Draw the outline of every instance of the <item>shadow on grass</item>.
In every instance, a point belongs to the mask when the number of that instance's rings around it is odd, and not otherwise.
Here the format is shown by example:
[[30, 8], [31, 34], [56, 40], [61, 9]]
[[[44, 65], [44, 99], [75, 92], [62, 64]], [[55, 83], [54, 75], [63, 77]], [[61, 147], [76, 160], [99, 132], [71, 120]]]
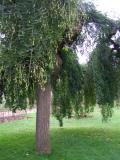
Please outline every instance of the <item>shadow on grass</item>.
[[120, 160], [120, 131], [114, 130], [108, 130], [89, 128], [85, 129], [87, 128], [66, 129], [63, 128], [59, 129], [52, 129], [51, 132], [51, 136], [52, 154], [49, 156], [40, 156], [36, 155], [35, 150], [35, 136], [33, 132], [28, 132], [13, 134], [0, 135], [0, 160]]

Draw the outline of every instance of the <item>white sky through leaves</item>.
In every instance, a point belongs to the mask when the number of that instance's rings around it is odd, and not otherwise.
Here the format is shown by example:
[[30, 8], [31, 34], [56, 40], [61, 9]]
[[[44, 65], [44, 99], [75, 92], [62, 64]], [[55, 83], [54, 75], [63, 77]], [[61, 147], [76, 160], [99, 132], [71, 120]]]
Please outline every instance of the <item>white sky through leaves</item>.
[[[109, 17], [116, 20], [120, 19], [120, 0], [84, 0], [87, 2], [93, 2], [96, 7], [97, 10], [105, 14]], [[85, 64], [87, 62], [88, 58], [85, 54], [81, 55], [81, 54], [78, 50], [77, 56], [78, 54], [79, 61], [81, 64]]]

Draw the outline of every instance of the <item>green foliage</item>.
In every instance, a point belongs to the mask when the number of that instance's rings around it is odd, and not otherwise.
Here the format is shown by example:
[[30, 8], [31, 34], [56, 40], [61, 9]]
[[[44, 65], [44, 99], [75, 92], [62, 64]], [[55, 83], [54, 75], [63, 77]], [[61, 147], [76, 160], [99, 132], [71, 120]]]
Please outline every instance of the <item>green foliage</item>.
[[[38, 0], [19, 0], [15, 1], [9, 0], [2, 0], [0, 3], [0, 33], [4, 34], [5, 38], [1, 39], [0, 62], [0, 99], [5, 98], [7, 106], [14, 110], [17, 108], [23, 109], [27, 106], [28, 102], [32, 105], [35, 101], [35, 95], [36, 85], [38, 82], [43, 89], [46, 83], [50, 81], [52, 73], [56, 64], [56, 54], [58, 47], [59, 43], [64, 39], [64, 36], [68, 36], [71, 32], [76, 23], [78, 16], [76, 5], [76, 1], [72, 0], [68, 2], [69, 1], [63, 1], [65, 2], [54, 0], [50, 1], [46, 0], [42, 1]], [[66, 28], [68, 31], [66, 34]]]
[[[0, 59], [0, 103], [4, 98], [6, 102], [6, 106], [15, 111], [18, 107], [20, 109], [25, 109], [29, 103], [32, 106], [35, 102], [36, 98], [36, 85], [39, 83], [42, 89], [46, 83], [52, 83], [53, 87], [53, 113], [60, 121], [66, 116], [70, 118], [72, 113], [74, 112], [79, 115], [80, 113], [93, 111], [93, 107], [96, 102], [101, 106], [103, 118], [106, 119], [112, 115], [112, 108], [114, 104], [114, 100], [118, 99], [115, 93], [117, 91], [118, 94], [117, 86], [119, 79], [118, 72], [112, 62], [112, 58], [114, 54], [109, 47], [111, 43], [111, 36], [115, 34], [118, 30], [119, 23], [116, 22], [108, 18], [95, 10], [95, 9], [92, 5], [87, 7], [84, 14], [80, 12], [80, 16], [78, 15], [77, 4], [78, 0], [54, 0], [50, 1], [46, 0], [42, 1], [38, 0], [20, 0], [16, 1], [12, 0], [2, 0], [0, 3], [0, 33], [5, 35], [5, 38], [1, 38]], [[78, 36], [76, 33], [77, 28], [80, 31], [77, 25], [79, 20], [82, 26], [85, 18], [84, 28], [86, 27], [91, 34], [92, 38], [97, 38], [97, 46], [92, 55], [90, 61], [86, 66], [82, 67], [78, 63], [77, 56], [65, 45], [70, 45], [68, 42], [74, 34]], [[54, 72], [57, 65], [57, 54], [62, 59], [62, 65], [60, 68], [60, 73], [58, 73], [58, 79], [53, 82], [52, 75]], [[96, 30], [95, 35], [88, 26], [90, 23], [95, 24]], [[116, 83], [116, 76], [118, 76]]]
[[91, 112], [92, 112], [96, 103], [95, 86], [93, 75], [92, 66], [90, 63], [84, 66], [81, 66], [78, 62], [76, 54], [74, 53], [69, 49], [65, 48], [62, 53], [62, 56], [63, 62], [60, 74], [56, 84], [53, 88], [53, 115], [55, 115], [59, 121], [65, 117], [71, 118], [71, 115], [75, 113], [75, 114], [77, 117], [84, 116], [84, 114]]
[[93, 71], [93, 70], [91, 62], [88, 62], [88, 64], [86, 64], [83, 68], [84, 83], [83, 86], [83, 94], [84, 104], [86, 112], [92, 111], [96, 103], [96, 99], [95, 86]]
[[[116, 21], [109, 18], [96, 10], [92, 3], [86, 3], [83, 5], [86, 15], [87, 15], [86, 22], [84, 25], [84, 31], [83, 35], [82, 35], [80, 40], [86, 36], [84, 34], [86, 34], [88, 39], [86, 41], [88, 42], [87, 47], [90, 47], [92, 42], [95, 48], [93, 52], [90, 57], [90, 62], [92, 69], [91, 71], [94, 73], [91, 73], [93, 81], [93, 85], [91, 91], [95, 90], [94, 95], [94, 100], [96, 99], [97, 105], [98, 103], [101, 108], [101, 112], [103, 116], [103, 120], [107, 120], [108, 118], [112, 116], [112, 109], [114, 105], [114, 102], [119, 102], [119, 90], [119, 83], [120, 79], [119, 70], [120, 72], [119, 63], [120, 48], [119, 43], [119, 37], [115, 36], [119, 31], [119, 21]], [[90, 96], [88, 93], [87, 101], [88, 100]], [[111, 44], [112, 48], [109, 48]], [[91, 44], [89, 41], [92, 41]], [[86, 79], [89, 80], [89, 78]], [[113, 38], [114, 35], [114, 40]], [[90, 88], [89, 86], [88, 89]]]
[[71, 115], [73, 111], [73, 108], [78, 107], [80, 104], [81, 98], [82, 80], [82, 72], [80, 64], [78, 62], [76, 54], [72, 52], [69, 48], [65, 48], [62, 52], [62, 54], [61, 56], [63, 61], [59, 77], [55, 86], [53, 86], [53, 113], [57, 118], [58, 120], [63, 118], [67, 116], [69, 118], [71, 118]]
[[112, 62], [112, 53], [107, 43], [104, 42], [106, 41], [101, 40], [92, 54], [92, 60], [91, 58], [93, 68], [95, 83], [96, 94], [96, 98], [97, 102], [101, 108], [102, 114], [105, 121], [107, 118], [112, 116], [112, 107], [114, 106], [114, 102], [116, 93], [116, 87], [115, 70], [114, 66]]

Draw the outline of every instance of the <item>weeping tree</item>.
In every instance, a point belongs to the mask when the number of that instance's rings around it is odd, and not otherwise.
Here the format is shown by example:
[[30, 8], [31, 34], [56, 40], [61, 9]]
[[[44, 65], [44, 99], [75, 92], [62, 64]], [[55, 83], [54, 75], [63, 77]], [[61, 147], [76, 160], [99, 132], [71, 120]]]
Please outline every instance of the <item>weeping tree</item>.
[[11, 109], [12, 111], [16, 111], [16, 109], [25, 109], [28, 105], [32, 106], [35, 102], [37, 104], [36, 133], [36, 151], [41, 154], [48, 154], [51, 152], [49, 132], [49, 120], [50, 114], [51, 94], [52, 82], [57, 80], [60, 71], [60, 67], [63, 62], [61, 54], [62, 49], [66, 46], [70, 46], [74, 42], [78, 35], [81, 30], [84, 19], [82, 13], [77, 11], [77, 1], [73, 0], [68, 1], [54, 0], [49, 1], [47, 0], [42, 1], [36, 0], [2, 0], [0, 3], [0, 31], [1, 35], [0, 58], [0, 96], [1, 104], [4, 98], [6, 103], [5, 105]]
[[[84, 24], [84, 32], [80, 35], [78, 43], [81, 47], [83, 44], [85, 39], [87, 39], [87, 45], [83, 47], [86, 52], [86, 48], [92, 45], [93, 45], [93, 51], [90, 55], [89, 62], [92, 68], [92, 76], [94, 84], [92, 88], [94, 88], [95, 93], [93, 97], [96, 99], [96, 103], [100, 106], [102, 115], [103, 115], [103, 120], [107, 120], [108, 118], [112, 116], [112, 109], [116, 100], [119, 99], [119, 83], [120, 77], [119, 73], [120, 53], [120, 35], [119, 37], [120, 29], [120, 22], [118, 21], [113, 20], [103, 15], [99, 12], [96, 11], [94, 5], [92, 4], [87, 4], [85, 3], [80, 6], [85, 10], [83, 11], [87, 14], [87, 18]], [[92, 42], [91, 44], [91, 40], [92, 38]]]
[[[68, 117], [75, 112], [79, 116], [80, 114], [89, 112], [94, 110], [94, 107], [96, 103], [100, 106], [104, 121], [108, 119], [107, 118], [112, 116], [112, 108], [114, 105], [114, 101], [116, 96], [114, 92], [117, 92], [116, 73], [116, 68], [113, 63], [114, 58], [118, 60], [119, 50], [119, 46], [117, 42], [112, 39], [116, 34], [119, 30], [119, 23], [107, 17], [96, 11], [94, 5], [90, 3], [90, 4], [83, 3], [83, 4], [79, 6], [84, 12], [86, 20], [84, 22], [82, 26], [83, 29], [77, 40], [77, 44], [84, 48], [82, 50], [87, 50], [85, 47], [92, 45], [94, 50], [90, 57], [90, 59], [87, 65], [80, 67], [83, 71], [78, 72], [70, 73], [72, 70], [63, 67], [63, 73], [68, 73], [63, 76], [59, 78], [57, 86], [55, 90], [55, 93], [53, 97], [53, 113], [63, 126], [62, 121], [63, 117]], [[68, 78], [69, 72], [73, 79], [77, 79], [79, 84], [80, 83], [82, 84], [80, 88], [78, 87], [73, 96], [72, 92], [69, 85], [71, 79]], [[87, 46], [82, 45], [87, 38]], [[67, 68], [74, 68], [74, 65], [71, 65]], [[112, 49], [110, 49], [110, 45], [114, 45]], [[80, 77], [83, 79], [79, 83], [80, 78]], [[76, 73], [77, 78], [73, 76]], [[93, 44], [90, 43], [92, 38]], [[74, 63], [74, 59], [71, 59], [73, 63]], [[77, 82], [76, 80], [75, 84], [76, 86]], [[74, 99], [72, 102], [72, 97]], [[67, 57], [70, 61], [69, 57]]]
[[62, 127], [63, 125], [63, 118], [68, 117], [66, 118], [70, 118], [74, 116], [77, 118], [79, 118], [85, 116], [86, 114], [94, 111], [94, 107], [96, 103], [95, 86], [93, 74], [93, 70], [91, 62], [85, 65], [84, 66], [79, 64], [78, 59], [75, 52], [74, 54], [71, 49], [64, 49], [62, 53], [62, 59], [64, 59], [63, 63], [61, 66], [59, 77], [57, 80], [57, 82], [55, 86], [54, 84], [53, 93], [52, 112], [59, 122], [59, 126]]
[[83, 77], [82, 93], [83, 101], [83, 108], [82, 106], [81, 111], [84, 117], [85, 115], [86, 117], [86, 114], [94, 111], [94, 108], [96, 104], [96, 97], [95, 84], [93, 71], [92, 64], [93, 63], [89, 62], [82, 67]]
[[116, 75], [115, 77], [116, 73], [114, 66], [112, 62], [112, 54], [110, 49], [106, 43], [105, 41], [101, 40], [99, 44], [96, 47], [96, 48], [92, 54], [92, 64], [94, 76], [95, 81], [96, 99], [98, 105], [100, 106], [103, 117], [103, 120], [106, 120], [109, 119], [107, 118], [112, 116], [112, 109], [114, 105], [114, 102], [116, 94]]
[[[61, 117], [59, 119], [62, 125], [62, 117], [68, 116], [70, 119], [73, 108], [79, 108], [78, 106], [82, 100], [81, 95], [83, 89], [85, 106], [94, 104], [94, 95], [89, 101], [90, 90], [87, 86], [81, 87], [83, 83], [81, 79], [83, 79], [80, 66], [77, 61], [76, 55], [67, 48], [72, 45], [80, 34], [84, 25], [90, 32], [90, 23], [94, 23], [97, 29], [98, 33], [96, 37], [108, 38], [110, 43], [114, 46], [112, 50], [116, 57], [119, 53], [119, 47], [117, 46], [115, 41], [112, 41], [112, 36], [115, 35], [118, 29], [118, 24], [115, 22], [98, 13], [94, 10], [90, 8], [87, 13], [85, 6], [85, 14], [79, 10], [79, 15], [77, 1], [73, 0], [68, 1], [66, 0], [52, 0], [50, 1], [46, 0], [42, 1], [36, 0], [2, 0], [0, 3], [0, 31], [1, 35], [0, 60], [0, 96], [1, 104], [4, 98], [7, 106], [14, 111], [17, 109], [25, 109], [28, 105], [32, 105], [37, 102], [36, 135], [36, 151], [41, 154], [48, 154], [51, 152], [49, 132], [49, 119], [50, 115], [51, 93], [53, 87], [54, 98], [53, 103], [55, 107], [55, 111], [60, 113]], [[97, 62], [98, 58], [96, 57], [94, 62], [97, 69], [100, 74], [95, 73], [93, 69], [96, 92], [96, 95], [102, 96], [102, 94], [98, 94], [97, 82], [98, 74], [101, 79], [104, 79], [106, 86], [113, 89], [109, 78], [108, 78], [113, 69], [109, 63], [106, 67], [104, 73], [106, 76], [105, 79], [102, 73], [102, 68], [105, 64], [105, 61], [100, 58], [99, 64], [104, 64], [98, 67]], [[112, 99], [111, 101], [104, 101], [103, 105], [108, 104], [105, 106], [109, 108], [113, 103]], [[89, 72], [89, 67], [86, 73], [85, 84], [88, 84]], [[103, 113], [109, 110], [107, 109], [102, 112], [104, 118], [107, 115]], [[101, 98], [97, 98], [98, 102], [102, 102]], [[101, 52], [97, 51], [97, 57]], [[109, 59], [107, 54], [106, 56], [105, 60]], [[84, 15], [88, 13], [88, 18]], [[112, 93], [109, 89], [107, 93]], [[106, 50], [104, 46], [104, 51], [107, 52]], [[102, 82], [99, 86], [102, 87]], [[117, 48], [117, 55], [115, 51]], [[92, 82], [90, 86], [94, 85]], [[109, 87], [107, 84], [109, 81]], [[94, 92], [93, 86], [92, 88]]]
[[[103, 14], [96, 12], [92, 7], [92, 10], [88, 13], [89, 15], [87, 26], [87, 29], [90, 33], [93, 38], [96, 45], [93, 50], [92, 54], [90, 56], [90, 62], [92, 66], [94, 82], [95, 83], [96, 101], [99, 106], [100, 106], [103, 117], [103, 121], [109, 119], [107, 118], [112, 116], [112, 109], [114, 106], [114, 102], [118, 99], [119, 99], [117, 94], [119, 89], [119, 82], [120, 78], [119, 74], [119, 70], [120, 42], [120, 38], [118, 34], [120, 32], [120, 28], [119, 21], [116, 21], [104, 16]], [[93, 32], [94, 33], [90, 32], [91, 28], [91, 22], [94, 26]]]
[[96, 97], [97, 104], [100, 106], [103, 117], [103, 121], [109, 119], [107, 118], [112, 116], [112, 108], [114, 107], [114, 103], [118, 98], [119, 100], [118, 96], [116, 96], [118, 92], [120, 76], [119, 75], [119, 61], [120, 51], [120, 47], [119, 43], [120, 41], [118, 33], [120, 32], [120, 28], [119, 21], [115, 21], [100, 14], [101, 13], [95, 14], [97, 13], [95, 10], [94, 12], [90, 12], [89, 17], [90, 24], [93, 21], [96, 28], [97, 34], [97, 35], [95, 39], [96, 46], [90, 58], [90, 61], [92, 65], [93, 70], [93, 74], [95, 83]]
[[64, 126], [63, 125], [63, 118], [65, 117], [70, 118], [72, 117], [73, 109], [76, 110], [78, 109], [81, 101], [81, 100], [82, 80], [82, 70], [80, 64], [78, 63], [78, 59], [76, 53], [75, 53], [69, 48], [64, 48], [62, 51], [61, 58], [62, 56], [63, 64], [62, 62], [60, 73], [56, 83], [53, 88], [53, 95], [52, 112], [54, 116], [58, 119], [60, 127]]
[[[75, 72], [73, 63], [74, 63], [74, 58], [70, 59], [66, 55], [66, 59], [64, 62], [68, 59], [72, 66], [70, 70], [65, 67], [64, 69], [64, 64], [62, 65], [63, 73], [61, 68], [61, 76], [65, 72], [64, 76], [59, 77], [57, 84], [57, 86], [54, 91], [53, 104], [53, 113], [59, 121], [61, 127], [63, 124], [62, 120], [65, 116], [70, 118], [74, 112], [78, 115], [82, 113], [86, 113], [94, 110], [95, 103], [100, 106], [102, 115], [105, 121], [112, 116], [112, 110], [115, 101], [119, 99], [119, 82], [120, 78], [119, 73], [119, 69], [120, 47], [120, 40], [119, 36], [115, 37], [120, 31], [120, 25], [119, 21], [116, 21], [109, 18], [96, 11], [94, 6], [91, 4], [87, 4], [85, 3], [80, 6], [84, 12], [86, 20], [84, 22], [82, 26], [84, 32], [78, 35], [77, 43], [86, 50], [85, 46], [82, 45], [87, 38], [88, 46], [92, 45], [90, 41], [92, 38], [93, 43], [93, 51], [90, 57], [88, 64], [83, 67], [79, 66], [82, 68], [82, 72], [80, 71]], [[77, 79], [79, 84], [80, 82], [82, 85], [75, 90], [74, 95], [71, 96], [72, 91], [70, 90], [71, 86], [68, 85], [73, 77], [73, 80]], [[69, 72], [72, 78], [68, 78], [69, 76]], [[73, 85], [75, 84], [77, 87], [77, 80]], [[74, 77], [75, 73], [77, 78]], [[87, 33], [87, 36], [83, 35]], [[79, 82], [80, 78], [82, 80]], [[72, 74], [71, 71], [74, 71]], [[72, 99], [74, 96], [74, 100]], [[111, 47], [112, 44], [112, 49]]]

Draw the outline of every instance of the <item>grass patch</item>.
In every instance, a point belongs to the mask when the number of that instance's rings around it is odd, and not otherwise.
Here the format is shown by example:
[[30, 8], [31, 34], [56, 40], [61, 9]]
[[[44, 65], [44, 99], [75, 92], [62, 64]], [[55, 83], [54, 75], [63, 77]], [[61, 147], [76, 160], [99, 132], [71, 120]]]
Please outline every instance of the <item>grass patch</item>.
[[120, 110], [115, 110], [112, 120], [107, 123], [102, 123], [100, 114], [97, 112], [94, 113], [92, 118], [89, 118], [77, 120], [73, 119], [69, 120], [64, 120], [64, 128], [59, 128], [58, 123], [53, 117], [51, 120], [51, 136], [52, 154], [49, 156], [40, 156], [36, 155], [35, 150], [35, 115], [29, 115], [34, 118], [28, 119], [8, 123], [0, 125], [0, 160], [120, 160], [120, 118], [119, 120], [120, 114]]

